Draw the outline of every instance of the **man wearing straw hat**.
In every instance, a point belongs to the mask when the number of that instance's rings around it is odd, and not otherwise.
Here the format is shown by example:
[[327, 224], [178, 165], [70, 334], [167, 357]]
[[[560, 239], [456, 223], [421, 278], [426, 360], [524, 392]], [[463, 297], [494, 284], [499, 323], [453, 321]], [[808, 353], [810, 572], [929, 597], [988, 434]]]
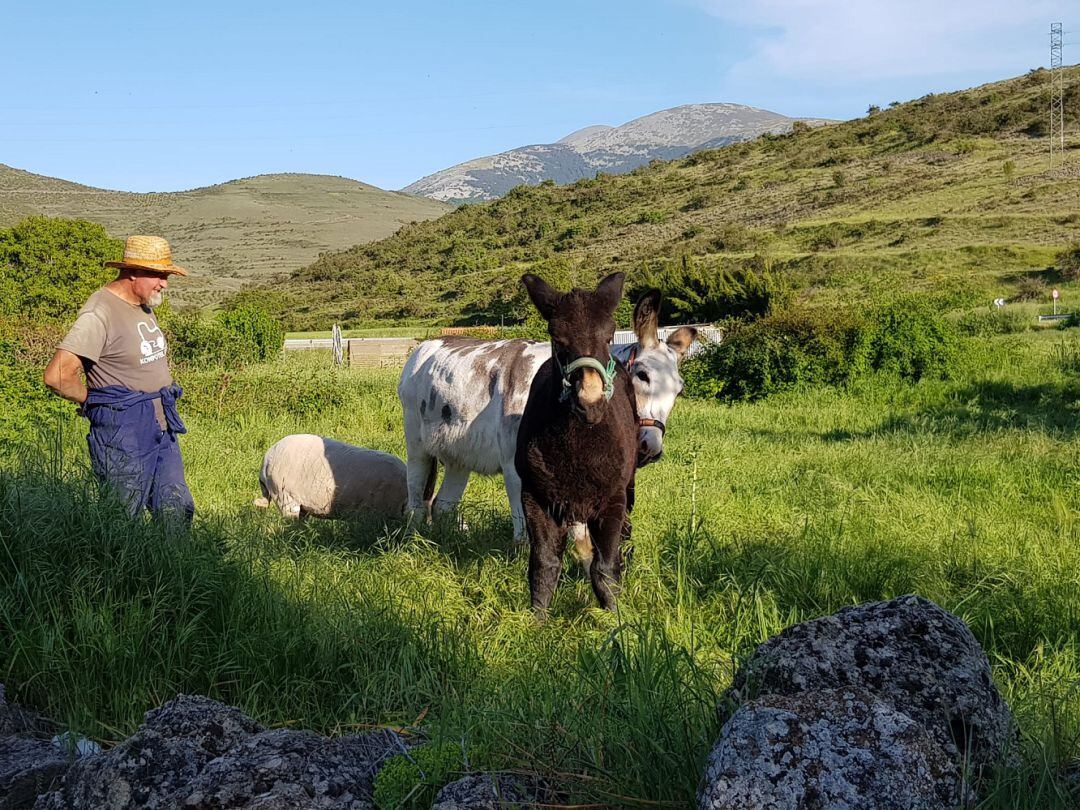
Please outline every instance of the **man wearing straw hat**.
[[167, 240], [152, 236], [132, 236], [127, 239], [122, 261], [104, 263], [120, 270], [116, 278], [90, 296], [44, 372], [44, 382], [54, 393], [77, 404], [90, 423], [88, 442], [92, 467], [99, 480], [117, 493], [135, 517], [146, 507], [156, 518], [170, 513], [189, 523], [195, 508], [185, 477], [176, 435], [186, 431], [175, 406], [181, 393], [168, 368], [166, 340], [151, 309], [161, 303], [170, 275], [187, 276], [186, 270], [173, 263]]

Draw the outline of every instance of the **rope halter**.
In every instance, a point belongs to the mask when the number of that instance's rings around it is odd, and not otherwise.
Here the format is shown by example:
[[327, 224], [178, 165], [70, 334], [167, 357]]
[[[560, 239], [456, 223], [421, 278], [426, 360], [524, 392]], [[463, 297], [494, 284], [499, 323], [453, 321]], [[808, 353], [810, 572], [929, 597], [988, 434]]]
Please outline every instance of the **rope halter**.
[[593, 357], [580, 357], [563, 368], [557, 354], [553, 349], [553, 355], [556, 363], [560, 368], [562, 379], [562, 391], [560, 397], [560, 403], [568, 400], [571, 394], [572, 386], [569, 377], [575, 370], [586, 367], [595, 369], [604, 380], [604, 395], [605, 401], [610, 401], [614, 392], [614, 382], [616, 375], [616, 362], [613, 356], [606, 367], [600, 361]]

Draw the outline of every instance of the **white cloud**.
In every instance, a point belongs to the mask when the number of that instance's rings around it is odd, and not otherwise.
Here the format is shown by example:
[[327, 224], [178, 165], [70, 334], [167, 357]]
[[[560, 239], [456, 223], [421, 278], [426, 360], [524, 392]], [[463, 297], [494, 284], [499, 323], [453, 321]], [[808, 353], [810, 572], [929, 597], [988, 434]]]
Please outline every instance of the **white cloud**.
[[1069, 6], [1075, 19], [1080, 3], [1073, 0], [882, 0], [691, 0], [712, 15], [752, 32], [752, 56], [731, 68], [735, 75], [761, 74], [841, 84], [978, 71], [1010, 75], [1048, 62], [1049, 22], [1061, 20]]

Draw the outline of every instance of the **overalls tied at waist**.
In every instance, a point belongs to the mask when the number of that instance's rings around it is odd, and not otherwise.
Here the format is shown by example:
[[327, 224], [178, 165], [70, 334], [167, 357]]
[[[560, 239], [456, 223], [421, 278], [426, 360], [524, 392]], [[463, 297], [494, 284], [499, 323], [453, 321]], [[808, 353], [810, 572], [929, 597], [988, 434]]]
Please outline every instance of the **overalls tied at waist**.
[[155, 399], [160, 399], [168, 429], [177, 434], [186, 433], [186, 428], [179, 415], [175, 401], [182, 396], [182, 389], [174, 383], [154, 392], [138, 392], [119, 385], [111, 385], [98, 388], [91, 388], [83, 405], [85, 412], [97, 406], [107, 406], [115, 410], [124, 411], [136, 405]]

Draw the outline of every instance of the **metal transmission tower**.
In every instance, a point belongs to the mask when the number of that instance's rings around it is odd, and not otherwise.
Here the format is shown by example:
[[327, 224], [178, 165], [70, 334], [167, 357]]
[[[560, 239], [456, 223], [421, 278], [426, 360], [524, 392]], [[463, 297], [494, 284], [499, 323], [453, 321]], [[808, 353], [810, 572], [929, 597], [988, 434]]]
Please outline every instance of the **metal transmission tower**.
[[1062, 68], [1062, 23], [1057, 22], [1050, 25], [1050, 77], [1051, 83], [1050, 106], [1050, 168], [1054, 168], [1056, 155], [1058, 164], [1063, 166], [1064, 160], [1064, 72]]

